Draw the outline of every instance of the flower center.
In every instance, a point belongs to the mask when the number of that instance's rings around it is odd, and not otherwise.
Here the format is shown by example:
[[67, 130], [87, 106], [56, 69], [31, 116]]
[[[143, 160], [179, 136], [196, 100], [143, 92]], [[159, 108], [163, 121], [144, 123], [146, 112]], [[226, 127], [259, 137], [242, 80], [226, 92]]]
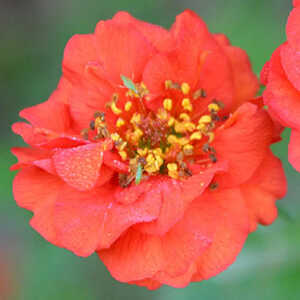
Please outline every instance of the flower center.
[[[205, 168], [210, 164], [217, 162], [216, 152], [211, 145], [215, 135], [214, 131], [224, 119], [218, 115], [223, 106], [221, 102], [214, 100], [206, 106], [199, 114], [195, 108], [199, 105], [196, 103], [207, 96], [203, 89], [192, 92], [188, 83], [179, 84], [167, 79], [165, 83], [165, 95], [161, 99], [159, 108], [154, 110], [148, 108], [149, 91], [144, 83], [136, 84], [129, 79], [122, 77], [126, 91], [123, 95], [115, 93], [107, 105], [109, 109], [108, 113], [113, 116], [113, 122], [109, 126], [104, 112], [97, 112], [94, 119], [90, 125], [90, 130], [95, 132], [95, 139], [111, 138], [119, 155], [121, 160], [128, 163], [130, 167], [130, 174], [119, 174], [120, 185], [125, 187], [135, 180], [136, 184], [150, 176], [162, 174], [167, 175], [175, 179], [183, 179], [192, 175], [191, 166], [195, 164], [200, 165]], [[87, 135], [86, 131], [82, 134]]]

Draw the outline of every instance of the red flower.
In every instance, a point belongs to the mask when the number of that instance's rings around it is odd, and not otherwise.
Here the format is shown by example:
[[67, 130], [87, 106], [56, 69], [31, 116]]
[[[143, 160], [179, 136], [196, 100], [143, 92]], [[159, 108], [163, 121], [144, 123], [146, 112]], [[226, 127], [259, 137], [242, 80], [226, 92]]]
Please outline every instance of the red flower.
[[190, 10], [178, 16], [170, 31], [137, 20], [122, 11], [111, 20], [99, 23], [94, 34], [73, 36], [66, 48], [63, 63], [63, 76], [56, 91], [45, 103], [23, 110], [20, 115], [30, 123], [15, 123], [12, 129], [23, 137], [30, 147], [12, 149], [19, 161], [12, 169], [21, 169], [14, 181], [14, 195], [18, 205], [35, 212], [30, 224], [51, 243], [68, 249], [81, 256], [87, 256], [96, 251], [113, 276], [120, 281], [156, 288], [163, 284], [179, 287], [214, 276], [232, 264], [250, 232], [256, 229], [257, 223], [270, 224], [277, 216], [275, 200], [284, 196], [286, 188], [285, 178], [279, 161], [270, 151], [269, 146], [274, 140], [274, 126], [267, 113], [255, 104], [247, 103], [257, 92], [258, 82], [252, 71], [245, 51], [232, 46], [224, 35], [211, 35], [201, 19]]
[[281, 125], [292, 128], [289, 147], [289, 160], [296, 170], [300, 172], [300, 70], [300, 3], [298, 0], [294, 0], [294, 5], [295, 7], [290, 14], [286, 28], [287, 37], [287, 41], [275, 50], [269, 62], [267, 62], [262, 71], [261, 76], [262, 82], [267, 86], [263, 96], [265, 104], [268, 106], [271, 116], [278, 121]]

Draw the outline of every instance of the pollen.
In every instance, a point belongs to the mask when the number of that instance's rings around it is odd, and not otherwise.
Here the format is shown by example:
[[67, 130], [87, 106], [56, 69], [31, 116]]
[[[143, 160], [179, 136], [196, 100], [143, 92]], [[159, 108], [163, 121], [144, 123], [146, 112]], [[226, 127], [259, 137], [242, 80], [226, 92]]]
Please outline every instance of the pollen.
[[184, 98], [182, 101], [182, 107], [186, 110], [191, 112], [193, 109], [192, 105], [189, 98]]
[[172, 81], [170, 80], [166, 80], [165, 83], [165, 89], [171, 89], [172, 85]]
[[212, 120], [211, 116], [207, 115], [205, 115], [200, 118], [198, 123], [200, 124], [203, 123], [211, 123], [212, 121]]
[[189, 94], [190, 90], [190, 88], [189, 84], [184, 82], [183, 84], [182, 82], [181, 89], [182, 93], [185, 95]]
[[208, 134], [207, 132], [207, 136], [209, 137], [208, 143], [211, 143], [214, 139], [215, 136], [213, 132], [209, 132]]
[[175, 122], [175, 131], [178, 133], [185, 133], [186, 131], [185, 124], [181, 122]]
[[119, 141], [121, 139], [118, 133], [112, 133], [111, 135], [111, 139], [115, 142]]
[[124, 162], [127, 158], [127, 152], [125, 151], [119, 151], [119, 155], [121, 156], [122, 160], [124, 160]]
[[127, 101], [125, 104], [124, 108], [126, 112], [130, 111], [130, 110], [132, 106], [132, 102], [131, 101]]
[[176, 179], [178, 178], [178, 165], [175, 163], [168, 163], [167, 166], [168, 171], [168, 175], [173, 178]]
[[137, 151], [139, 155], [143, 157], [146, 156], [148, 152], [148, 148], [140, 149], [140, 147]]
[[163, 102], [163, 106], [167, 111], [171, 111], [172, 109], [173, 104], [172, 99], [166, 98]]
[[184, 124], [185, 129], [190, 132], [192, 132], [196, 129], [196, 125], [195, 124], [191, 122], [188, 122]]
[[201, 140], [202, 138], [202, 134], [199, 130], [198, 132], [194, 132], [190, 137], [190, 140], [193, 140], [191, 141], [196, 140]]
[[193, 155], [193, 149], [194, 149], [193, 145], [189, 144], [187, 144], [183, 147], [183, 151], [184, 155], [188, 156]]
[[112, 111], [113, 111], [114, 114], [118, 115], [122, 113], [122, 110], [118, 108], [115, 101], [114, 100], [111, 104], [111, 106], [110, 106]]
[[138, 113], [134, 113], [134, 114], [131, 119], [130, 122], [131, 124], [136, 125], [140, 123], [141, 121], [141, 115]]
[[212, 103], [208, 105], [208, 110], [211, 112], [218, 112], [220, 109], [219, 105], [216, 103]]
[[118, 118], [117, 123], [116, 121], [116, 125], [118, 128], [123, 126], [124, 124], [125, 126], [125, 122], [122, 118]]
[[174, 125], [175, 123], [175, 119], [176, 118], [172, 117], [168, 120], [168, 126], [170, 127]]
[[179, 115], [179, 119], [183, 120], [184, 121], [189, 122], [190, 120], [190, 116], [186, 113], [182, 113]]

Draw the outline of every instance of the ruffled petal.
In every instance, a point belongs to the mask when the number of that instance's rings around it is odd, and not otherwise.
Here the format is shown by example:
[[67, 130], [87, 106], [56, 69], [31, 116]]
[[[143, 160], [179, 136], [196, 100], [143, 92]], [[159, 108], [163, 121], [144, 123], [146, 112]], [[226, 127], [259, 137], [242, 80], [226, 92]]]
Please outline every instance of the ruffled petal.
[[150, 198], [144, 199], [133, 204], [134, 205], [123, 206], [115, 203], [111, 192], [111, 187], [105, 187], [94, 190], [90, 192], [79, 192], [66, 185], [61, 191], [55, 205], [55, 226], [57, 234], [57, 238], [62, 247], [66, 248], [80, 256], [87, 256], [93, 253], [97, 249], [107, 248], [128, 228], [132, 225], [138, 222], [147, 222], [156, 218], [159, 211], [160, 203], [154, 201]]
[[283, 44], [281, 48], [280, 55], [281, 53], [281, 60], [282, 66], [288, 79], [299, 92], [299, 100], [300, 98], [300, 52], [291, 47], [287, 44]]
[[194, 199], [202, 194], [211, 182], [216, 173], [227, 170], [225, 165], [217, 164], [205, 171], [195, 175], [184, 181], [179, 181], [167, 178], [167, 179], [156, 180], [156, 182], [150, 190], [161, 196], [162, 205], [159, 217], [155, 222], [141, 224], [135, 227], [145, 233], [157, 235], [163, 235], [167, 232], [180, 220], [181, 220], [186, 210]]
[[228, 172], [223, 175], [217, 175], [215, 180], [218, 182], [219, 186], [226, 187], [232, 187], [242, 183], [248, 180], [261, 163], [265, 156], [269, 146], [273, 138], [273, 124], [266, 111], [259, 109], [255, 104], [246, 103], [241, 106], [220, 129], [216, 131], [215, 141], [211, 144], [216, 150], [216, 154], [219, 161], [228, 161]]
[[206, 201], [215, 201], [220, 208], [221, 214], [218, 219], [217, 230], [212, 245], [197, 259], [197, 264], [198, 272], [193, 276], [193, 281], [207, 280], [223, 271], [233, 263], [241, 250], [248, 235], [249, 231], [249, 227], [248, 212], [242, 195], [238, 189], [229, 189], [225, 190], [215, 191], [206, 194]]
[[283, 168], [280, 160], [273, 155], [271, 151], [268, 152], [262, 164], [253, 175], [249, 181], [240, 187], [248, 208], [251, 225], [251, 231], [255, 230], [258, 223], [265, 225], [271, 224], [277, 218], [277, 209], [275, 203], [275, 201], [284, 197], [287, 191], [287, 183]]
[[292, 129], [290, 139], [288, 155], [288, 160], [297, 171], [300, 172], [300, 133], [298, 130], [294, 129]]
[[[289, 43], [296, 51], [300, 51], [300, 8], [296, 6], [291, 12], [289, 16], [288, 21], [286, 27], [286, 31], [287, 39]], [[295, 2], [294, 5], [297, 6], [299, 5], [298, 2]]]
[[234, 110], [239, 106], [246, 101], [255, 97], [259, 89], [259, 82], [256, 76], [252, 70], [250, 60], [246, 52], [240, 48], [232, 46], [230, 44], [226, 37], [222, 37], [220, 34], [215, 37], [227, 55], [231, 63], [233, 73], [234, 91], [235, 89], [234, 106], [231, 108]]
[[290, 82], [287, 78], [281, 64], [281, 58], [280, 54], [283, 46], [281, 46], [274, 52], [270, 61], [270, 71], [268, 84], [263, 96], [265, 103], [269, 108], [272, 115], [276, 117], [280, 122], [291, 127], [296, 127], [296, 128], [300, 126], [300, 94]]
[[165, 29], [159, 26], [138, 20], [133, 17], [128, 13], [124, 11], [120, 11], [113, 18], [113, 20], [121, 24], [131, 24], [143, 34], [152, 44], [157, 50], [162, 52], [169, 51], [176, 45], [171, 34]]
[[143, 70], [150, 57], [155, 53], [155, 49], [153, 47], [139, 31], [131, 24], [121, 24], [113, 21], [102, 21], [98, 23], [95, 33], [97, 42], [97, 52], [103, 64], [104, 71], [111, 80], [116, 84], [121, 84], [121, 74], [131, 79], [135, 82], [140, 82]]
[[[189, 270], [191, 263], [209, 246], [212, 241], [218, 219], [219, 210], [215, 206], [214, 201], [203, 201], [199, 200], [193, 202], [182, 220], [175, 225], [168, 233], [161, 237], [144, 234], [138, 231], [131, 229], [124, 235], [117, 240], [109, 249], [98, 252], [99, 256], [114, 277], [118, 280], [123, 282], [141, 280], [152, 277], [157, 274], [159, 278], [160, 282], [172, 285], [180, 285], [178, 278]], [[186, 281], [183, 275], [183, 280]], [[174, 283], [171, 279], [174, 278]]]
[[53, 161], [57, 172], [60, 177], [67, 183], [78, 190], [82, 191], [89, 190], [95, 187], [98, 180], [99, 176], [101, 176], [101, 168], [103, 161], [103, 152], [109, 150], [110, 145], [105, 142], [101, 143], [94, 143], [86, 145], [68, 149], [61, 150], [57, 150], [53, 157]]

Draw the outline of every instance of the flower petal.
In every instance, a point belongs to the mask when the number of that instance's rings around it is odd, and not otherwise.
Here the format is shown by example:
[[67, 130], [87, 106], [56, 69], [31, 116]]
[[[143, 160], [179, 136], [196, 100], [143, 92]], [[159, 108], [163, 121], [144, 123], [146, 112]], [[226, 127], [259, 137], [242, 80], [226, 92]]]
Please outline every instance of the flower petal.
[[149, 198], [137, 202], [132, 205], [125, 206], [116, 204], [112, 196], [111, 187], [105, 187], [94, 190], [90, 192], [79, 192], [67, 186], [61, 192], [56, 202], [55, 211], [55, 223], [58, 240], [63, 247], [68, 249], [80, 256], [87, 256], [93, 253], [97, 249], [107, 248], [128, 228], [137, 222], [150, 221], [157, 217], [159, 211], [160, 203], [153, 201], [153, 198]]
[[103, 143], [95, 143], [77, 147], [63, 150], [59, 150], [54, 154], [53, 159], [54, 164], [57, 172], [60, 177], [67, 183], [71, 186], [81, 191], [88, 190], [92, 189], [96, 184], [100, 175], [100, 170], [102, 165], [103, 159], [103, 152], [107, 150], [107, 145], [104, 141]]
[[228, 161], [228, 172], [223, 175], [217, 175], [215, 180], [218, 182], [219, 186], [226, 187], [233, 187], [248, 180], [261, 163], [265, 156], [273, 137], [273, 125], [271, 120], [268, 115], [264, 110], [260, 109], [254, 104], [246, 103], [241, 106], [230, 118], [224, 126], [219, 129], [216, 133], [215, 139], [212, 145], [216, 150], [217, 157], [219, 161]]
[[269, 108], [272, 115], [276, 117], [280, 122], [284, 122], [284, 125], [288, 125], [290, 127], [296, 127], [296, 128], [300, 126], [300, 100], [299, 102], [300, 97], [299, 93], [287, 78], [281, 64], [281, 59], [280, 54], [283, 46], [281, 46], [274, 52], [270, 61], [270, 71], [268, 84], [263, 96], [265, 103]]
[[297, 171], [300, 172], [300, 133], [298, 130], [294, 129], [292, 129], [290, 139], [288, 155], [288, 160]]
[[287, 191], [287, 184], [285, 175], [280, 160], [273, 155], [271, 151], [269, 151], [260, 167], [258, 168], [249, 181], [241, 186], [241, 190], [247, 205], [250, 217], [251, 225], [251, 231], [255, 230], [258, 222], [264, 225], [269, 225], [277, 218], [277, 209], [274, 201], [284, 197]]
[[134, 18], [128, 12], [122, 11], [116, 14], [113, 18], [113, 20], [121, 24], [131, 24], [141, 32], [152, 44], [157, 50], [162, 52], [171, 50], [175, 45], [173, 38], [169, 32], [162, 27], [145, 22], [139, 20]]
[[217, 164], [209, 169], [193, 176], [184, 181], [180, 181], [171, 179], [165, 179], [157, 180], [151, 189], [156, 191], [156, 193], [161, 195], [162, 206], [160, 212], [159, 218], [155, 222], [141, 224], [135, 227], [145, 233], [157, 235], [163, 235], [169, 231], [179, 220], [181, 220], [186, 210], [194, 199], [200, 196], [208, 186], [216, 173], [227, 169], [222, 164]]
[[123, 282], [141, 280], [148, 278], [152, 278], [156, 273], [161, 282], [168, 281], [168, 284], [172, 284], [172, 278], [174, 278], [174, 284], [179, 285], [177, 278], [187, 272], [191, 264], [210, 244], [214, 235], [215, 223], [218, 219], [218, 209], [215, 209], [215, 203], [211, 201], [194, 201], [182, 220], [173, 227], [168, 233], [161, 237], [144, 234], [138, 231], [131, 229], [124, 235], [117, 240], [109, 249], [98, 252], [99, 256], [114, 277], [118, 280]]
[[[286, 31], [287, 39], [289, 43], [296, 51], [300, 51], [300, 7], [295, 7], [291, 12], [289, 16], [288, 21], [286, 27]], [[298, 6], [297, 2], [293, 5]]]
[[282, 66], [288, 79], [299, 92], [299, 99], [300, 97], [300, 52], [291, 47], [287, 44], [283, 44], [281, 48], [280, 55], [281, 53], [281, 60]]
[[115, 84], [122, 84], [121, 75], [123, 75], [137, 82], [141, 81], [141, 75], [146, 64], [150, 57], [154, 54], [155, 50], [142, 34], [131, 24], [122, 24], [112, 21], [98, 22], [95, 33], [97, 41], [97, 52], [103, 64], [104, 71]]
[[197, 274], [193, 276], [193, 281], [207, 280], [223, 271], [232, 264], [241, 250], [248, 235], [249, 229], [248, 212], [241, 193], [238, 189], [229, 189], [225, 190], [215, 191], [206, 194], [206, 201], [214, 201], [219, 207], [221, 214], [218, 219], [217, 230], [213, 242], [209, 248], [198, 258], [197, 262], [198, 270]]

